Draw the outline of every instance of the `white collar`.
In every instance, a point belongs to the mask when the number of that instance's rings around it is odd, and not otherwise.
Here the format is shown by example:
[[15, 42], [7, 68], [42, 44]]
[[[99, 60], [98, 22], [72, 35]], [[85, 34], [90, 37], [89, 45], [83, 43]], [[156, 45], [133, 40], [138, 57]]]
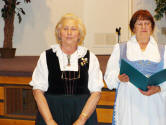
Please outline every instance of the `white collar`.
[[[79, 45], [77, 49], [72, 55], [78, 54], [77, 55], [78, 58], [84, 57], [87, 51], [87, 48], [80, 46]], [[57, 54], [57, 56], [61, 56], [62, 54], [66, 55], [61, 49], [59, 44], [55, 44], [51, 46], [51, 47], [53, 51], [53, 52]]]
[[[134, 43], [138, 43], [136, 39], [136, 36], [134, 35], [130, 38], [129, 43], [131, 41], [132, 43], [136, 42]], [[149, 43], [154, 44], [158, 43], [156, 41], [153, 37], [154, 36], [150, 36], [150, 38]]]
[[150, 39], [145, 51], [143, 52], [142, 52], [138, 43], [136, 39], [136, 38], [135, 34], [134, 37], [133, 35], [129, 41], [128, 40], [127, 47], [127, 58], [132, 61], [141, 60], [149, 60], [155, 62], [159, 62], [160, 60], [160, 54], [158, 48], [157, 42], [155, 40], [151, 35], [150, 38]]
[[70, 56], [70, 61], [71, 65], [69, 66], [67, 66], [68, 63], [67, 54], [66, 54], [62, 51], [60, 45], [58, 44], [54, 44], [56, 45], [52, 45], [51, 47], [54, 53], [56, 53], [57, 57], [58, 57], [61, 71], [78, 71], [78, 59], [85, 56], [87, 52], [87, 48], [80, 46], [78, 46], [76, 51], [71, 55]]

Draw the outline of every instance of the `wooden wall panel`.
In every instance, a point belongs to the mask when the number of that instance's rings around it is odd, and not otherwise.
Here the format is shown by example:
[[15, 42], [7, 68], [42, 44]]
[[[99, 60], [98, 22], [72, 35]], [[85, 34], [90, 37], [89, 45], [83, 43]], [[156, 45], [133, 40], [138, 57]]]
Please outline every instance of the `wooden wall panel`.
[[[4, 115], [4, 110], [5, 112], [4, 106], [4, 102], [0, 102], [0, 115]], [[0, 123], [0, 125], [1, 125], [1, 124]]]
[[[113, 108], [115, 96], [115, 91], [109, 91], [105, 90], [107, 91], [102, 91], [101, 99], [100, 100], [98, 104], [97, 113], [98, 121], [101, 123], [112, 123], [112, 121], [113, 109], [111, 109], [111, 105]], [[0, 99], [3, 100], [4, 100], [5, 97], [4, 93], [3, 85], [5, 85], [4, 87], [9, 88], [19, 88], [21, 89], [23, 85], [28, 85], [31, 80], [31, 77], [29, 76], [20, 76], [22, 77], [16, 76], [0, 76], [0, 83], [2, 87], [0, 87]], [[18, 115], [19, 116], [8, 114], [4, 114], [4, 102], [0, 102], [0, 115], [3, 115], [11, 119], [0, 119], [0, 125], [34, 125], [35, 123], [35, 121], [25, 120], [16, 120], [16, 119], [21, 118], [25, 118], [22, 116], [21, 117]], [[105, 72], [106, 65], [109, 57], [109, 55], [100, 55], [96, 56], [98, 57], [100, 64], [100, 65], [103, 75]], [[21, 107], [21, 106], [17, 104], [18, 107], [14, 108], [17, 109]], [[27, 86], [30, 90], [32, 88], [28, 86]], [[29, 108], [27, 108], [28, 111], [30, 107], [31, 108], [28, 104]], [[107, 88], [106, 84], [105, 83], [105, 88]], [[19, 100], [19, 98], [21, 97], [17, 96]], [[28, 102], [31, 102], [29, 99]], [[17, 92], [16, 94], [18, 94]], [[11, 100], [12, 102], [12, 99]]]
[[103, 74], [105, 73], [106, 68], [108, 60], [110, 56], [111, 55], [97, 55], [97, 57], [99, 61], [100, 67]]
[[0, 87], [0, 100], [4, 100], [4, 87]]
[[98, 108], [96, 109], [98, 122], [103, 123], [112, 123], [113, 109], [104, 109]]
[[0, 119], [0, 125], [35, 125], [35, 121], [26, 120], [22, 120], [8, 119]]
[[15, 84], [28, 85], [28, 84], [31, 80], [31, 77], [16, 77], [12, 76], [14, 77], [10, 76], [0, 76], [0, 84]]
[[98, 105], [108, 105], [113, 106], [114, 105], [115, 95], [115, 91], [104, 91], [101, 93], [101, 97], [99, 103], [98, 101]]

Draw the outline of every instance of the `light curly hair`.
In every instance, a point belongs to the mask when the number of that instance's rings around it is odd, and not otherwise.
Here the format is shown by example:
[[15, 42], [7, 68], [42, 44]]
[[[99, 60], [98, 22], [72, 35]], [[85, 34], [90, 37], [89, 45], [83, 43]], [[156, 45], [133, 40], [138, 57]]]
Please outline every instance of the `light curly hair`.
[[68, 19], [72, 19], [72, 20], [76, 21], [76, 22], [78, 25], [80, 35], [80, 39], [79, 37], [78, 42], [82, 43], [84, 40], [86, 33], [86, 29], [83, 23], [80, 18], [75, 15], [71, 13], [68, 13], [63, 16], [62, 17], [58, 23], [57, 24], [55, 30], [55, 34], [57, 42], [60, 43], [61, 41], [60, 30], [62, 27], [64, 20]]

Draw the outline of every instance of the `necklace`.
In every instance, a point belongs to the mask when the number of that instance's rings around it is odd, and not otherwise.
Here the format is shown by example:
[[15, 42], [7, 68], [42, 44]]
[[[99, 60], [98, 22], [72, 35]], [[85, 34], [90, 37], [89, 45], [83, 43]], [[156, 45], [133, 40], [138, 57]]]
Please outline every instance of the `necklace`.
[[[61, 78], [61, 79], [71, 81], [72, 80], [76, 80], [80, 78], [80, 68], [78, 68], [78, 72], [76, 71], [62, 71]], [[72, 75], [71, 76], [71, 74], [72, 74]]]
[[70, 63], [70, 55], [67, 55], [67, 58], [68, 62], [67, 66], [68, 66], [72, 65]]

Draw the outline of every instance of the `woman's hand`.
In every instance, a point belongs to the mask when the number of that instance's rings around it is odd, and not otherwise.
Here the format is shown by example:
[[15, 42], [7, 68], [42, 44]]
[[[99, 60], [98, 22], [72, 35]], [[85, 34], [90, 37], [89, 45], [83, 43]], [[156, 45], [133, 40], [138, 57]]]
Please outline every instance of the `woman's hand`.
[[47, 120], [47, 125], [58, 125], [53, 119], [48, 121]]
[[84, 125], [86, 123], [82, 121], [78, 119], [79, 120], [77, 120], [72, 124], [75, 125]]
[[120, 75], [119, 73], [118, 78], [121, 82], [128, 82], [129, 80], [129, 79], [128, 75], [124, 74]]
[[88, 117], [81, 114], [77, 120], [72, 124], [75, 125], [84, 125], [86, 122], [87, 118]]
[[79, 117], [73, 124], [74, 125], [84, 125], [88, 119], [92, 114], [95, 110], [96, 108], [96, 106], [101, 96], [101, 92], [92, 92], [85, 105]]
[[161, 91], [161, 90], [160, 86], [148, 86], [147, 88], [149, 89], [146, 91], [144, 91], [140, 89], [139, 90], [143, 95], [150, 96], [157, 93]]

